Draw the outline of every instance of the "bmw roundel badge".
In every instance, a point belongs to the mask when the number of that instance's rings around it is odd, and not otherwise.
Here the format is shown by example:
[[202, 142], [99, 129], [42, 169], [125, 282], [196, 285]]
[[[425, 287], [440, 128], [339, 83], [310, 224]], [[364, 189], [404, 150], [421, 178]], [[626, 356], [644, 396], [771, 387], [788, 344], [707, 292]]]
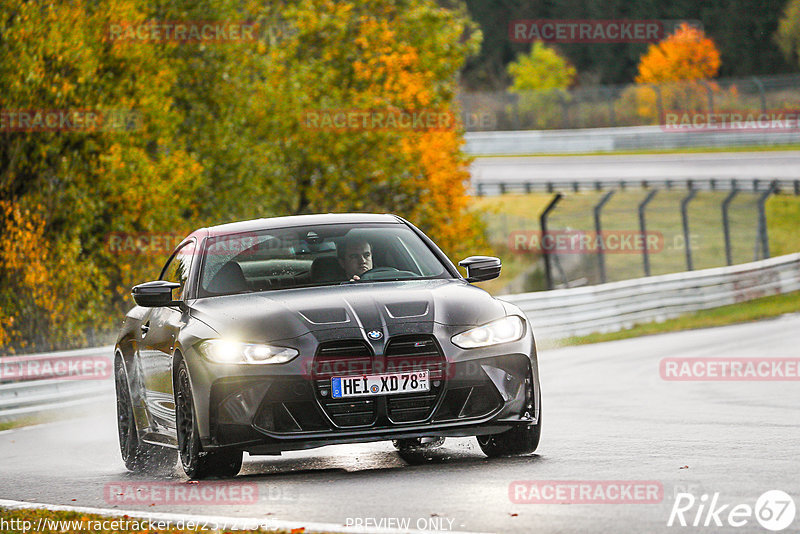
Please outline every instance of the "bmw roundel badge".
[[368, 337], [372, 340], [378, 340], [382, 338], [383, 336], [382, 332], [378, 330], [372, 330], [367, 333]]

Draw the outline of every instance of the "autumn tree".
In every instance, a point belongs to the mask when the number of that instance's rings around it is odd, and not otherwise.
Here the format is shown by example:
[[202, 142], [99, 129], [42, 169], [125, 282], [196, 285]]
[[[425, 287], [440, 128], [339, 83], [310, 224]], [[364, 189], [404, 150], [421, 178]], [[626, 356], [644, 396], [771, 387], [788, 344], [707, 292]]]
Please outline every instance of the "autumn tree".
[[507, 67], [513, 82], [509, 90], [519, 97], [518, 111], [532, 115], [532, 119], [539, 129], [560, 124], [562, 103], [569, 100], [569, 93], [565, 90], [573, 84], [577, 71], [561, 56], [553, 49], [538, 41], [532, 45], [529, 54], [522, 54]]
[[638, 85], [627, 96], [633, 95], [638, 103], [638, 113], [644, 117], [656, 117], [659, 91], [663, 110], [683, 109], [703, 109], [706, 101], [704, 97], [708, 88], [717, 89], [716, 85], [706, 81], [716, 77], [721, 64], [720, 55], [713, 41], [700, 29], [684, 24], [674, 33], [658, 43], [650, 45], [647, 52], [641, 58], [635, 80]]
[[[184, 0], [58, 0], [48, 3], [9, 0], [0, 9], [0, 110], [120, 110], [136, 116], [129, 128], [31, 131], [0, 130], [0, 344], [6, 351], [75, 346], [93, 341], [86, 335], [96, 329], [110, 333], [131, 301], [130, 286], [157, 276], [166, 254], [121, 255], [108, 241], [117, 233], [151, 236], [186, 232], [198, 226], [252, 217], [331, 211], [387, 211], [406, 216], [431, 234], [452, 255], [460, 255], [481, 244], [480, 221], [467, 210], [468, 161], [462, 152], [462, 129], [455, 121], [442, 128], [395, 128], [324, 131], [303, 123], [304, 110], [361, 110], [410, 114], [421, 111], [456, 117], [457, 76], [466, 57], [477, 49], [480, 36], [463, 11], [438, 8], [433, 0], [296, 1]], [[108, 25], [180, 20], [249, 22], [262, 29], [255, 40], [223, 43], [140, 42], [112, 39]]]
[[479, 38], [464, 12], [440, 9], [430, 0], [380, 0], [348, 1], [316, 0], [288, 4], [281, 14], [295, 29], [280, 46], [268, 49], [269, 66], [264, 82], [252, 98], [267, 105], [254, 109], [250, 121], [266, 142], [264, 157], [273, 175], [284, 214], [338, 211], [364, 211], [395, 212], [422, 226], [452, 256], [463, 254], [478, 240], [477, 219], [467, 211], [467, 160], [461, 151], [463, 141], [461, 127], [454, 123], [445, 128], [377, 128], [335, 129], [315, 128], [303, 119], [310, 114], [343, 111], [369, 111], [386, 116], [390, 113], [440, 113], [456, 115], [455, 99], [458, 73], [466, 57], [477, 49]]
[[779, 46], [787, 61], [794, 65], [800, 66], [800, 0], [789, 0], [784, 9], [775, 38], [775, 40]]
[[[0, 10], [0, 108], [5, 114], [5, 126], [0, 129], [0, 231], [4, 239], [0, 264], [0, 316], [7, 346], [23, 350], [73, 346], [89, 341], [84, 334], [108, 326], [115, 311], [128, 304], [131, 281], [152, 270], [160, 258], [146, 256], [126, 262], [106, 245], [110, 232], [154, 232], [185, 227], [183, 209], [174, 200], [190, 192], [200, 165], [182, 147], [176, 127], [182, 117], [172, 108], [170, 92], [176, 81], [175, 71], [165, 59], [163, 47], [138, 46], [110, 41], [107, 29], [110, 22], [144, 20], [145, 14], [135, 0], [33, 2], [8, 0]], [[13, 127], [9, 121], [14, 110], [73, 112], [84, 109], [108, 118], [115, 114], [130, 118], [112, 126], [111, 120], [88, 127], [29, 129]]]

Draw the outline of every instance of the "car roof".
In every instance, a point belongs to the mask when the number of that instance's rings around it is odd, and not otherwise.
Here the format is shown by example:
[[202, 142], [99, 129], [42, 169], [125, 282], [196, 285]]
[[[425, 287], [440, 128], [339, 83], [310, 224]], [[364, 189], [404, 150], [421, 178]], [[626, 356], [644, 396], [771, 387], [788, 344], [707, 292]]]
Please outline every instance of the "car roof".
[[224, 235], [269, 229], [299, 226], [350, 223], [362, 224], [373, 223], [402, 223], [402, 219], [396, 215], [388, 214], [354, 213], [322, 214], [300, 215], [257, 219], [230, 223], [199, 229], [191, 234], [196, 236], [215, 235]]

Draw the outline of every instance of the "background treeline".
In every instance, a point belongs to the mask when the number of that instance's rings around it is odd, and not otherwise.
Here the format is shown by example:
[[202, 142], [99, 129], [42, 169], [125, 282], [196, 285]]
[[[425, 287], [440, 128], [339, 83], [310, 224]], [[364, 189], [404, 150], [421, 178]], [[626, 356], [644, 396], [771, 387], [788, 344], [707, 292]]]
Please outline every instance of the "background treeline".
[[[791, 71], [800, 56], [800, 0], [627, 1], [519, 0], [198, 0], [4, 0], [0, 5], [0, 113], [27, 110], [89, 110], [132, 114], [136, 118], [125, 128], [29, 131], [0, 126], [0, 354], [108, 343], [124, 310], [132, 305], [129, 293], [132, 284], [155, 278], [167, 255], [161, 249], [134, 255], [109, 245], [111, 236], [130, 235], [161, 240], [202, 226], [249, 218], [332, 211], [395, 212], [410, 219], [431, 235], [454, 260], [468, 253], [488, 253], [482, 225], [467, 196], [468, 171], [461, 128], [421, 130], [317, 130], [302, 124], [307, 111], [351, 110], [460, 112], [455, 98], [464, 88], [507, 89], [512, 82], [506, 66], [519, 59], [517, 90], [521, 93], [599, 83], [647, 82], [636, 74], [647, 45], [581, 44], [534, 48], [508, 42], [508, 22], [523, 18], [650, 19], [698, 19], [706, 35], [688, 33], [672, 43], [691, 52], [678, 57], [696, 74], [696, 52], [681, 43], [697, 44], [712, 55], [719, 49], [722, 69], [712, 75], [740, 76]], [[112, 39], [110, 24], [138, 25], [150, 21], [220, 21], [257, 23], [260, 30], [255, 41], [185, 43]], [[541, 63], [563, 74], [550, 80]], [[645, 96], [634, 101], [638, 107], [651, 105]]]
[[[478, 51], [480, 35], [464, 10], [443, 10], [432, 0], [292, 0], [266, 2], [246, 0], [5, 0], [0, 8], [0, 110], [134, 110], [135, 128], [106, 131], [14, 131], [0, 128], [0, 350], [4, 353], [70, 347], [109, 341], [125, 310], [132, 305], [129, 292], [133, 284], [156, 278], [165, 254], [128, 255], [109, 245], [109, 236], [123, 234], [154, 236], [188, 232], [198, 227], [249, 218], [332, 211], [395, 212], [412, 220], [432, 235], [453, 257], [482, 250], [477, 218], [467, 212], [467, 160], [460, 150], [463, 139], [460, 130], [320, 131], [302, 126], [303, 113], [310, 110], [451, 110], [465, 58]], [[249, 21], [262, 28], [256, 42], [191, 43], [123, 41], [110, 38], [109, 23], [139, 24], [148, 21]]]
[[[531, 44], [510, 42], [508, 29], [509, 22], [518, 19], [693, 19], [701, 22], [706, 33], [718, 46], [722, 59], [721, 77], [732, 77], [797, 72], [798, 66], [783, 55], [775, 37], [781, 15], [787, 6], [786, 0], [538, 0], [466, 0], [470, 15], [480, 25], [483, 35], [483, 43], [479, 54], [468, 61], [464, 71], [464, 84], [471, 90], [503, 89], [511, 83], [505, 68], [518, 54], [530, 50]], [[626, 84], [634, 81], [640, 56], [648, 49], [646, 44], [559, 44], [558, 49], [578, 71], [580, 84]], [[443, 5], [453, 4], [446, 0], [440, 0]]]

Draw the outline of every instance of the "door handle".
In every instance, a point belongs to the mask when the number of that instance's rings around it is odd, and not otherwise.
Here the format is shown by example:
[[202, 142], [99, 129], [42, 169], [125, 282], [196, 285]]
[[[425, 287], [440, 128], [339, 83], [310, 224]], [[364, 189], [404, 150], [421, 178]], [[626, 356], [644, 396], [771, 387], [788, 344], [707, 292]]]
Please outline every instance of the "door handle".
[[148, 333], [149, 329], [149, 321], [148, 323], [142, 324], [140, 328], [143, 336]]

